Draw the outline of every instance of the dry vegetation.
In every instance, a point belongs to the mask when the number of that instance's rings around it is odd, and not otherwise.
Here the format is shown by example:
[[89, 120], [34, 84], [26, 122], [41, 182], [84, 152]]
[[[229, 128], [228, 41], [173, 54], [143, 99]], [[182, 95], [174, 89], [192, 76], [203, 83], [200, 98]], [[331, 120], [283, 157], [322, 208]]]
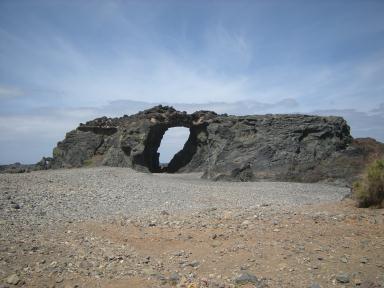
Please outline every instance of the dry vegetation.
[[380, 160], [377, 160], [372, 163], [368, 167], [361, 180], [354, 183], [353, 191], [353, 195], [356, 200], [359, 207], [369, 207], [373, 206], [378, 207], [384, 207], [384, 159]]

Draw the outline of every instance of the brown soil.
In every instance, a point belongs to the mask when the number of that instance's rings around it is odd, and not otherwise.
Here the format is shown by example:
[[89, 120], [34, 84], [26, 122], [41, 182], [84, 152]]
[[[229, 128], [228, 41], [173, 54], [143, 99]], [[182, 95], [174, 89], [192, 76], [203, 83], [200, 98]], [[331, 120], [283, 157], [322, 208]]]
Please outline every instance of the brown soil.
[[[269, 207], [261, 207], [257, 210], [237, 211], [221, 211], [213, 209], [191, 215], [157, 215], [156, 220], [140, 218], [130, 219], [122, 218], [107, 222], [84, 222], [56, 224], [54, 228], [15, 239], [13, 247], [1, 247], [1, 271], [8, 275], [16, 271], [20, 278], [18, 286], [29, 287], [234, 287], [237, 275], [247, 270], [262, 280], [264, 286], [249, 283], [242, 287], [308, 287], [316, 282], [322, 287], [354, 287], [376, 283], [377, 287], [384, 282], [384, 210], [362, 209], [355, 208], [351, 200], [346, 200], [336, 204], [310, 205], [278, 211]], [[341, 273], [348, 273], [349, 283], [340, 283], [336, 278]], [[175, 272], [181, 277], [173, 283], [168, 277]]]

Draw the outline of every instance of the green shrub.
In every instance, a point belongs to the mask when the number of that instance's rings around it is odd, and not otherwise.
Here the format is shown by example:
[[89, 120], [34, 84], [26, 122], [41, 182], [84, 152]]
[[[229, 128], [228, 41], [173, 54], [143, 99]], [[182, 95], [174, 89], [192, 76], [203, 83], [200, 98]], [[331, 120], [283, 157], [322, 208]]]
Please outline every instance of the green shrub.
[[87, 159], [83, 161], [83, 166], [88, 167], [93, 165], [93, 163], [92, 159]]
[[359, 207], [368, 207], [372, 206], [383, 207], [384, 205], [384, 160], [376, 160], [370, 165], [368, 167], [361, 180], [354, 183], [353, 188], [353, 195], [356, 200]]
[[53, 149], [53, 157], [55, 158], [59, 158], [61, 155], [62, 154], [60, 149], [56, 147]]

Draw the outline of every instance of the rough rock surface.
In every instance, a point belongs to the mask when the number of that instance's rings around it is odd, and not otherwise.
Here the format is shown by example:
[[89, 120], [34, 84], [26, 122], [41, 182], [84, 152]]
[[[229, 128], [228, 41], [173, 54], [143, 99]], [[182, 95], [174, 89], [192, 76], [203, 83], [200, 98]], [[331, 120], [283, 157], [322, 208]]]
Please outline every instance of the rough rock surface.
[[13, 164], [5, 165], [0, 165], [0, 173], [22, 173], [41, 170], [46, 170], [51, 168], [51, 163], [53, 159], [50, 157], [43, 157], [40, 161], [35, 164], [22, 164], [18, 162], [17, 162]]
[[[178, 111], [169, 106], [157, 106], [130, 116], [125, 115], [119, 118], [102, 117], [82, 124], [76, 129], [68, 133], [63, 141], [59, 142], [53, 153], [52, 168], [107, 165], [105, 166], [130, 167], [140, 171], [153, 172], [205, 172], [204, 177], [216, 180], [227, 180], [248, 181], [262, 179], [313, 182], [323, 180], [343, 179], [348, 182], [361, 172], [363, 165], [371, 155], [373, 150], [384, 155], [384, 144], [370, 140], [362, 140], [354, 141], [350, 134], [350, 128], [342, 117], [326, 117], [295, 114], [291, 115], [263, 115], [239, 116], [219, 115], [210, 111], [200, 111], [190, 114]], [[185, 127], [190, 129], [190, 135], [182, 150], [178, 152], [165, 168], [160, 166], [158, 149], [163, 136], [167, 129], [174, 127]], [[372, 144], [372, 149], [363, 149], [367, 141]], [[360, 165], [356, 168], [351, 163]]]
[[140, 171], [161, 172], [158, 149], [162, 138], [167, 129], [173, 127], [186, 127], [190, 129], [190, 135], [182, 151], [177, 154], [167, 167], [167, 171], [174, 172], [184, 167], [184, 171], [202, 171], [207, 153], [206, 148], [207, 135], [206, 128], [209, 122], [218, 115], [213, 112], [202, 111], [191, 114], [177, 111], [170, 107], [158, 106], [131, 116], [124, 115], [123, 117], [110, 119], [106, 117], [99, 118], [80, 125], [77, 129], [67, 133], [66, 138], [56, 146], [53, 152], [54, 160], [53, 166], [57, 168], [62, 167], [78, 167], [86, 165], [101, 165], [121, 167], [132, 167]]

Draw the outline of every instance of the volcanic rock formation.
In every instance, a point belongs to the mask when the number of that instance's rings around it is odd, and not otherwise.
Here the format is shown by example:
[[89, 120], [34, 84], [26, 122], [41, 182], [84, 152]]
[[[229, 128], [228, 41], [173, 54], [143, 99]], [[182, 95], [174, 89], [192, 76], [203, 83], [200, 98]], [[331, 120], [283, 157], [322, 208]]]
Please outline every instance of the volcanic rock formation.
[[[204, 177], [216, 180], [227, 180], [248, 181], [260, 179], [316, 182], [314, 181], [340, 179], [350, 181], [360, 172], [368, 158], [375, 154], [384, 155], [384, 145], [373, 140], [352, 140], [349, 127], [342, 117], [326, 117], [302, 115], [262, 115], [240, 116], [219, 115], [210, 111], [200, 111], [190, 114], [178, 111], [171, 107], [160, 105], [133, 115], [116, 118], [101, 117], [81, 125], [76, 129], [68, 133], [63, 141], [59, 142], [54, 150], [51, 164], [53, 168], [99, 165], [129, 167], [146, 172], [204, 172]], [[167, 129], [174, 127], [189, 127], [190, 135], [182, 150], [177, 153], [165, 169], [160, 166], [158, 149], [163, 136]], [[366, 150], [365, 143], [371, 144]]]

